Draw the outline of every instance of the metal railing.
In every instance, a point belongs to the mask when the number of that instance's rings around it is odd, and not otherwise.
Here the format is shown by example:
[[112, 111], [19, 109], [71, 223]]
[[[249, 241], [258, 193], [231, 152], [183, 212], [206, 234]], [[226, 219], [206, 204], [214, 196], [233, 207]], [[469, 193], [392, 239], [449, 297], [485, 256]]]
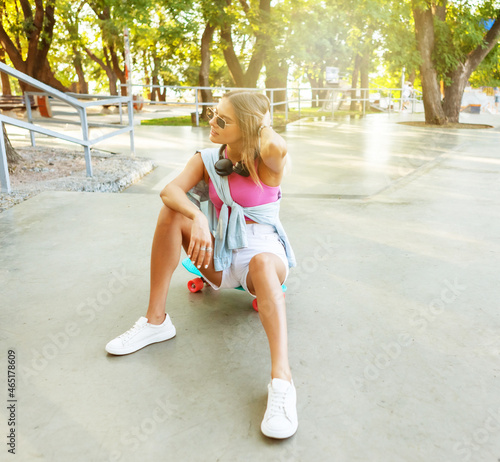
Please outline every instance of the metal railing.
[[[271, 104], [271, 118], [273, 122], [275, 106], [284, 106], [285, 119], [288, 119], [288, 111], [292, 108], [297, 109], [300, 118], [304, 104], [313, 101], [323, 106], [323, 110], [331, 111], [333, 116], [343, 103], [358, 102], [361, 106], [361, 113], [365, 114], [368, 106], [376, 107], [382, 111], [390, 113], [399, 111], [396, 106], [402, 111], [403, 101], [408, 100], [411, 104], [412, 112], [416, 112], [418, 104], [422, 102], [421, 93], [416, 90], [410, 98], [402, 98], [403, 88], [387, 88], [383, 87], [361, 88], [337, 88], [333, 87], [325, 88], [294, 87], [284, 88], [263, 88], [215, 87], [177, 86], [142, 84], [122, 84], [121, 86], [129, 88], [130, 94], [134, 88], [142, 88], [141, 94], [144, 98], [144, 94], [148, 89], [152, 94], [154, 89], [158, 89], [162, 92], [168, 92], [180, 95], [174, 100], [159, 101], [146, 99], [141, 100], [142, 103], [150, 105], [177, 105], [194, 106], [194, 116], [197, 126], [199, 126], [199, 111], [204, 106], [213, 106], [213, 102], [200, 102], [199, 90], [211, 90], [215, 99], [220, 98], [226, 92], [233, 90], [244, 90], [268, 93]], [[312, 93], [314, 92], [324, 92], [328, 94], [326, 98], [314, 98], [303, 97], [304, 93]], [[284, 92], [285, 100], [278, 100], [275, 95]], [[353, 94], [359, 95], [352, 99]], [[379, 104], [374, 103], [378, 100]]]
[[[3, 124], [9, 124], [29, 131], [32, 146], [36, 146], [35, 133], [41, 134], [77, 144], [83, 147], [86, 164], [86, 173], [90, 178], [92, 174], [91, 154], [90, 147], [111, 137], [130, 132], [130, 146], [131, 154], [134, 154], [133, 102], [131, 96], [90, 97], [98, 100], [83, 102], [78, 100], [75, 96], [82, 97], [79, 95], [67, 94], [57, 90], [25, 74], [0, 62], [0, 71], [13, 77], [40, 91], [36, 92], [25, 92], [24, 99], [28, 118], [28, 122], [23, 121], [0, 114], [0, 170], [1, 192], [11, 193], [10, 182], [3, 129]], [[72, 107], [80, 118], [79, 122], [57, 119], [58, 120], [43, 119], [44, 123], [51, 122], [81, 125], [82, 139], [78, 138], [43, 127], [34, 123], [33, 114], [29, 95], [50, 97]], [[122, 128], [116, 129], [117, 124], [88, 123], [87, 109], [92, 106], [117, 105], [121, 108], [122, 103], [127, 104], [128, 112], [128, 124]], [[93, 139], [90, 138], [90, 126], [108, 127], [116, 130]]]

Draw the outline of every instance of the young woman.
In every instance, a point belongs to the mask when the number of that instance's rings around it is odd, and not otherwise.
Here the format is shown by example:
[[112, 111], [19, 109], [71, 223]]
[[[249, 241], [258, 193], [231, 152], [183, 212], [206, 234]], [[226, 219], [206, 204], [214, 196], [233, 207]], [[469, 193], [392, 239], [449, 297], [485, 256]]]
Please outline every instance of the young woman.
[[[150, 299], [146, 316], [140, 318], [131, 329], [108, 343], [105, 348], [110, 354], [120, 355], [132, 353], [150, 344], [167, 340], [175, 336], [176, 331], [165, 308], [171, 277], [179, 262], [181, 246], [214, 289], [242, 287], [259, 300], [259, 315], [269, 342], [271, 358], [271, 382], [268, 387], [268, 404], [260, 429], [266, 436], [274, 438], [288, 438], [295, 433], [298, 425], [296, 409], [296, 391], [292, 380], [288, 357], [286, 309], [281, 287], [295, 261], [292, 249], [279, 219], [280, 187], [286, 162], [287, 151], [285, 141], [270, 127], [269, 100], [262, 94], [246, 91], [233, 91], [224, 95], [216, 109], [211, 110], [210, 130], [209, 140], [222, 146], [199, 151], [190, 159], [182, 173], [164, 188], [160, 195], [164, 204], [160, 212], [152, 245]], [[199, 201], [208, 203], [205, 214], [199, 209]]]

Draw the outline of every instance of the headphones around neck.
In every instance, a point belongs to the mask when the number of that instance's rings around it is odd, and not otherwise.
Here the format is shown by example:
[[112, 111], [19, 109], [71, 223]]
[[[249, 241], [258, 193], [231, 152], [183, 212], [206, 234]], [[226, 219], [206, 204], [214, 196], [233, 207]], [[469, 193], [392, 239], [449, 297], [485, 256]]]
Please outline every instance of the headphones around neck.
[[219, 151], [219, 159], [214, 166], [216, 171], [218, 175], [223, 176], [228, 176], [234, 172], [244, 177], [250, 176], [249, 172], [245, 165], [241, 162], [237, 162], [237, 163], [233, 165], [232, 161], [224, 156], [224, 153], [227, 145], [222, 145]]

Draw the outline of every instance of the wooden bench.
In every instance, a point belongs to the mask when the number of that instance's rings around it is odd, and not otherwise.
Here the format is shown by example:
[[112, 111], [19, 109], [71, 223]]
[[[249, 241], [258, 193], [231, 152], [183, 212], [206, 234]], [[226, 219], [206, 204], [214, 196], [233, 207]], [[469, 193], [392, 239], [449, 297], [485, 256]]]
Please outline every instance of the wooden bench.
[[[50, 106], [50, 102], [48, 96], [37, 96], [29, 95], [31, 109], [37, 109], [42, 117], [52, 118], [52, 111]], [[25, 109], [25, 100], [24, 96], [12, 95], [0, 95], [0, 109], [6, 110], [21, 109]]]
[[[25, 100], [24, 96], [12, 95], [0, 95], [0, 109], [8, 110], [19, 109], [25, 109]], [[35, 102], [34, 96], [29, 96], [32, 109], [38, 106]]]

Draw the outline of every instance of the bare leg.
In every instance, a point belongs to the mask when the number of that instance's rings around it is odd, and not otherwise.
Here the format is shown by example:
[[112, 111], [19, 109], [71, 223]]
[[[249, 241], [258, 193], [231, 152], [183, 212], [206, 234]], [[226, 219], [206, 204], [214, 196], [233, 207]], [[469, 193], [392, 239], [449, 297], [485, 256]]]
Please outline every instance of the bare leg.
[[[150, 295], [149, 304], [146, 316], [150, 324], [161, 324], [165, 318], [165, 305], [172, 275], [179, 262], [181, 249], [181, 244], [186, 250], [189, 244], [191, 232], [191, 220], [183, 215], [171, 209], [164, 205], [161, 210], [159, 216], [153, 240], [151, 258]], [[219, 286], [221, 279], [221, 272], [215, 272], [212, 261], [208, 268], [202, 272], [213, 282]]]
[[251, 292], [257, 295], [259, 306], [259, 315], [269, 341], [272, 368], [271, 377], [291, 381], [291, 372], [288, 357], [287, 323], [286, 318], [286, 307], [280, 283], [285, 279], [286, 269], [281, 259], [272, 253], [261, 253], [252, 258], [249, 267], [249, 274], [247, 278], [247, 286]]

